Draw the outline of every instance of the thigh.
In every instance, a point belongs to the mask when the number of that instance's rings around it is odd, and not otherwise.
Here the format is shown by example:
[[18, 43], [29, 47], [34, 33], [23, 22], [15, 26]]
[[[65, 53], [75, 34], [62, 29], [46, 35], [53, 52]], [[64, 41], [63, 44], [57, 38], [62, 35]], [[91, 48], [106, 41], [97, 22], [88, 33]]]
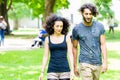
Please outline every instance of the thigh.
[[89, 64], [83, 63], [81, 63], [80, 66], [80, 72], [82, 79], [83, 80], [93, 80], [92, 69], [91, 69]]
[[60, 77], [59, 75], [60, 79], [61, 80], [70, 80], [70, 72], [64, 72], [60, 73]]
[[95, 66], [95, 68], [93, 72], [93, 80], [99, 80], [101, 68], [101, 66]]
[[59, 77], [58, 73], [48, 73], [47, 76], [48, 80], [58, 80], [59, 78]]

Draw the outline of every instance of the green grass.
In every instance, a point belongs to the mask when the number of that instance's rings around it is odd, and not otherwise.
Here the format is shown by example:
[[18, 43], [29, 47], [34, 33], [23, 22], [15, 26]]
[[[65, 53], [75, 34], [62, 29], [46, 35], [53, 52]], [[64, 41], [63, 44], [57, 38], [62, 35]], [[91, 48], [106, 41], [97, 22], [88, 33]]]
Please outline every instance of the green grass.
[[0, 80], [38, 80], [38, 77], [40, 73], [41, 64], [43, 53], [43, 49], [36, 49], [32, 50], [18, 51], [10, 51], [4, 52], [0, 52]]
[[[42, 48], [38, 49], [29, 50], [21, 51], [23, 50], [12, 51], [0, 52], [0, 80], [38, 80], [38, 77], [40, 73], [41, 66], [42, 60], [44, 49]], [[108, 70], [105, 74], [101, 74], [101, 76], [100, 80], [120, 80], [120, 75], [119, 77], [120, 70]], [[115, 59], [120, 60], [119, 57], [120, 57], [120, 53], [119, 55], [116, 51], [111, 51], [107, 52], [109, 53], [109, 59]], [[45, 79], [43, 80], [46, 80], [46, 71], [45, 74]], [[78, 78], [75, 79], [78, 80]], [[110, 62], [109, 63], [110, 65]]]
[[105, 33], [106, 37], [106, 40], [110, 42], [113, 42], [120, 41], [120, 30], [115, 30], [114, 37], [113, 37], [111, 32], [109, 35], [108, 30], [106, 30], [106, 35]]

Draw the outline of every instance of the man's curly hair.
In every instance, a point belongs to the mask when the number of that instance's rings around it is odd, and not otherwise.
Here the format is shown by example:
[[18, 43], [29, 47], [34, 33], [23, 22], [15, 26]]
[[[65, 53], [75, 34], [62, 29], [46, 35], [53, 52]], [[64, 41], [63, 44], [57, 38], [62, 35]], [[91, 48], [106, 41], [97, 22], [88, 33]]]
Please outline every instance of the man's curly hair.
[[90, 10], [91, 11], [93, 16], [96, 17], [98, 14], [97, 8], [92, 4], [90, 3], [85, 3], [87, 4], [83, 4], [79, 10], [79, 11], [83, 13], [84, 12], [84, 8], [85, 10], [86, 8]]
[[45, 25], [45, 29], [49, 35], [50, 35], [54, 33], [54, 29], [53, 28], [56, 20], [57, 21], [62, 21], [63, 23], [63, 29], [61, 33], [62, 34], [67, 34], [69, 29], [69, 25], [70, 25], [67, 19], [64, 18], [56, 15], [54, 14], [50, 16], [49, 16], [47, 20], [46, 21]]

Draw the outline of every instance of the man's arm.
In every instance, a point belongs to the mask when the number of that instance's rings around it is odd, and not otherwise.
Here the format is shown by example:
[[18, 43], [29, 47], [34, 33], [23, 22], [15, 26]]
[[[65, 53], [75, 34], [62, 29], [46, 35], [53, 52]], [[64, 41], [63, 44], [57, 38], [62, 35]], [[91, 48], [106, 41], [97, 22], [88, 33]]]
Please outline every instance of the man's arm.
[[76, 76], [79, 76], [79, 72], [77, 68], [77, 61], [78, 49], [78, 41], [76, 40], [74, 40], [72, 41], [73, 45], [73, 54], [74, 66], [74, 72]]
[[103, 73], [106, 72], [108, 66], [107, 53], [107, 49], [106, 44], [105, 35], [101, 35], [100, 37], [101, 49], [102, 53], [103, 61], [101, 72]]

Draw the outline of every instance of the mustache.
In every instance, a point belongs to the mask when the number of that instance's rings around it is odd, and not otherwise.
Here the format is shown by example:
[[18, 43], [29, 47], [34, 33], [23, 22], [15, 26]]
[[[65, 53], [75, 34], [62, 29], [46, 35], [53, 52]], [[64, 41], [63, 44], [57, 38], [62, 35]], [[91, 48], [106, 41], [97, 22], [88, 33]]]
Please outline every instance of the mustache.
[[[89, 23], [91, 22], [93, 18], [85, 18], [83, 15], [83, 20], [88, 23]], [[87, 19], [91, 19], [90, 22], [87, 21]]]

